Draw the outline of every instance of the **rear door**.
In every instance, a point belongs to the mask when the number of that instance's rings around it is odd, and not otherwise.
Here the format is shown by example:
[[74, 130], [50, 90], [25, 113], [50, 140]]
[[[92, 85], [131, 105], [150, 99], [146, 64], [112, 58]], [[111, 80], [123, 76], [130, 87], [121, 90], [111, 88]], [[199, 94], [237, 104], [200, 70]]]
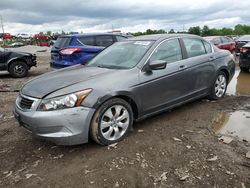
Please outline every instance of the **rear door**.
[[212, 47], [209, 43], [204, 40], [198, 38], [194, 38], [184, 37], [182, 40], [185, 47], [187, 56], [186, 63], [188, 67], [192, 74], [192, 85], [191, 83], [193, 97], [199, 96], [207, 94], [207, 92], [215, 76], [215, 69], [214, 62], [216, 59], [215, 54], [213, 51]]
[[97, 45], [97, 40], [96, 36], [84, 36], [82, 37], [78, 37], [78, 40], [81, 42], [82, 46], [81, 45], [82, 50], [80, 60], [82, 62], [87, 62], [93, 58], [95, 56], [101, 51], [105, 48]]

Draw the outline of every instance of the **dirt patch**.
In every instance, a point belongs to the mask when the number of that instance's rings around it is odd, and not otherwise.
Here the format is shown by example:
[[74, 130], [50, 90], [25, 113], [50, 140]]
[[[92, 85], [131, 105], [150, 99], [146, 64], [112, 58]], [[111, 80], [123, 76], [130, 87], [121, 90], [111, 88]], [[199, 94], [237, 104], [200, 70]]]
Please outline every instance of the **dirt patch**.
[[[150, 187], [246, 187], [250, 187], [250, 162], [246, 155], [250, 148], [249, 142], [236, 138], [228, 144], [221, 142], [213, 130], [213, 125], [218, 119], [218, 114], [225, 112], [232, 112], [240, 110], [250, 113], [250, 96], [227, 96], [222, 100], [214, 102], [206, 100], [200, 100], [169, 111], [135, 124], [134, 129], [125, 140], [112, 147], [102, 147], [92, 142], [88, 144], [68, 147], [60, 147], [50, 143], [33, 139], [29, 133], [18, 125], [12, 114], [13, 107], [17, 92], [2, 92], [0, 102], [0, 187], [99, 187]], [[33, 69], [28, 78], [20, 79], [12, 79], [7, 75], [1, 76], [1, 83], [8, 84], [12, 89], [19, 88], [28, 80], [49, 70], [49, 56], [39, 56], [38, 61], [38, 67]]]

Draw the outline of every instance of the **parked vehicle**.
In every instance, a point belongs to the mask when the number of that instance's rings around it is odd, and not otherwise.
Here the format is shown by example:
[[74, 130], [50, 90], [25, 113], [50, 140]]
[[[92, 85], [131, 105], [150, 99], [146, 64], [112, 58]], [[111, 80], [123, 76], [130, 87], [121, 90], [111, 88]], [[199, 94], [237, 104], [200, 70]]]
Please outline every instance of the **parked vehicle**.
[[30, 39], [31, 38], [29, 34], [23, 33], [19, 33], [15, 36], [19, 39]]
[[237, 39], [236, 40], [236, 52], [237, 54], [240, 53], [240, 48], [242, 47], [249, 42], [250, 42], [250, 35], [246, 35], [242, 36]]
[[11, 39], [15, 37], [9, 33], [0, 33], [0, 37], [3, 39]]
[[49, 48], [50, 44], [50, 36], [49, 35], [39, 34], [35, 34], [33, 38], [34, 39], [36, 44], [39, 46], [48, 46]]
[[84, 64], [94, 57], [97, 54], [105, 48], [118, 41], [125, 40], [127, 37], [117, 34], [105, 33], [101, 33], [103, 34], [78, 34], [62, 36], [59, 37], [53, 46], [51, 50], [51, 60], [50, 65], [52, 69], [57, 69], [66, 67], [78, 64]]
[[226, 36], [210, 36], [208, 37], [203, 37], [207, 40], [211, 42], [216, 46], [221, 49], [224, 49], [230, 51], [232, 54], [235, 53], [235, 45], [236, 45], [234, 40], [233, 39]]
[[29, 70], [32, 66], [36, 66], [36, 56], [29, 53], [19, 52], [15, 52], [1, 48], [0, 49], [0, 71], [8, 71], [12, 77], [19, 78], [27, 76]]
[[250, 42], [246, 44], [240, 48], [239, 66], [242, 71], [246, 71], [248, 72], [250, 68]]
[[20, 47], [26, 45], [22, 42], [13, 42], [15, 43], [11, 43], [8, 47]]
[[200, 37], [194, 35], [174, 34], [164, 34], [162, 35], [151, 35], [132, 38], [116, 43], [102, 51], [86, 65], [74, 66], [45, 74], [30, 81], [22, 88], [16, 102], [14, 115], [21, 125], [32, 132], [35, 137], [49, 140], [58, 144], [69, 145], [84, 143], [88, 142], [90, 135], [98, 144], [108, 145], [122, 140], [127, 134], [134, 121], [138, 121], [174, 107], [199, 98], [208, 97], [215, 100], [223, 97], [229, 83], [235, 72], [235, 64], [233, 55], [227, 51], [218, 49]]

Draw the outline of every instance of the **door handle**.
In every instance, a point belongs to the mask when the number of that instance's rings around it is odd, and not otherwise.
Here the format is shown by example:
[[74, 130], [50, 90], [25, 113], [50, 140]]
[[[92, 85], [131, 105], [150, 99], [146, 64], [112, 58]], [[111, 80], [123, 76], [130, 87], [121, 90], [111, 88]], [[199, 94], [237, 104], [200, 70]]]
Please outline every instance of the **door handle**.
[[213, 61], [217, 58], [214, 57], [209, 57], [208, 61]]
[[185, 65], [181, 65], [180, 67], [179, 65], [179, 70], [182, 70], [187, 68], [187, 66]]

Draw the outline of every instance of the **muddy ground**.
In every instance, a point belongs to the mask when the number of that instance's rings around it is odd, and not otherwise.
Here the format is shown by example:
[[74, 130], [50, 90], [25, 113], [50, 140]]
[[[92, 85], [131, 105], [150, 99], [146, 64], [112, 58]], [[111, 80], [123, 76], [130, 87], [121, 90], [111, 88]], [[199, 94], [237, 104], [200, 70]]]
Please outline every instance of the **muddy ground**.
[[26, 81], [49, 70], [49, 53], [38, 53], [38, 67], [31, 70], [29, 77], [21, 79], [13, 79], [7, 74], [0, 74], [0, 81], [1, 88], [0, 96], [0, 187], [99, 187], [126, 187], [130, 188], [137, 187], [214, 187], [218, 188], [229, 187], [250, 188], [250, 160], [245, 156], [250, 149], [250, 141], [248, 135], [231, 135], [230, 130], [226, 135], [233, 139], [230, 143], [226, 144], [219, 140], [220, 134], [216, 134], [231, 118], [223, 118], [225, 113], [229, 116], [233, 112], [242, 112], [244, 120], [240, 119], [234, 122], [235, 130], [240, 124], [245, 123], [245, 132], [250, 130], [250, 117], [246, 115], [250, 112], [250, 73], [242, 73], [238, 69], [235, 78], [229, 88], [228, 94], [224, 99], [214, 102], [203, 99], [183, 106], [135, 124], [134, 129], [125, 140], [115, 146], [103, 147], [92, 142], [83, 145], [67, 147], [57, 146], [51, 143], [32, 139], [29, 133], [18, 125], [12, 114], [14, 102], [20, 88]]

